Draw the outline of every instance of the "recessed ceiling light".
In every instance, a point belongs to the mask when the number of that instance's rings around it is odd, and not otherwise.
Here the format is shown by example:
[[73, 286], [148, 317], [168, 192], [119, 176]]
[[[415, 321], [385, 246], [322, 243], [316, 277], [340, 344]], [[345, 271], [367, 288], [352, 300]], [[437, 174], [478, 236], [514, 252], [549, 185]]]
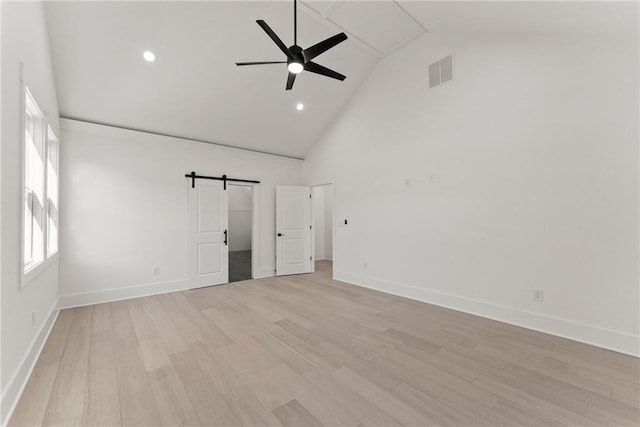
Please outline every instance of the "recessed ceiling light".
[[300, 103], [299, 102], [296, 106], [296, 108], [299, 112], [300, 111], [304, 109], [304, 104]]
[[149, 50], [143, 52], [143, 57], [145, 61], [149, 62], [153, 62], [157, 59], [156, 58], [155, 54], [151, 51], [147, 51]]

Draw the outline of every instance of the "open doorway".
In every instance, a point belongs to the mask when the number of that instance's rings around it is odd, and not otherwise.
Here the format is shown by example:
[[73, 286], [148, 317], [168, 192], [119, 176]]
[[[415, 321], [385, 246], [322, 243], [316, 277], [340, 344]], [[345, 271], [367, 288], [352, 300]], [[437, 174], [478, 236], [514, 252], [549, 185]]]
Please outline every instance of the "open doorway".
[[315, 271], [326, 272], [332, 277], [333, 264], [334, 232], [334, 188], [333, 184], [326, 184], [312, 187], [312, 198], [313, 202], [312, 206], [313, 224], [313, 249], [315, 264]]
[[237, 185], [228, 185], [228, 202], [229, 254], [229, 282], [248, 280], [252, 278], [252, 259], [255, 254], [252, 254], [253, 212], [253, 190], [252, 186]]

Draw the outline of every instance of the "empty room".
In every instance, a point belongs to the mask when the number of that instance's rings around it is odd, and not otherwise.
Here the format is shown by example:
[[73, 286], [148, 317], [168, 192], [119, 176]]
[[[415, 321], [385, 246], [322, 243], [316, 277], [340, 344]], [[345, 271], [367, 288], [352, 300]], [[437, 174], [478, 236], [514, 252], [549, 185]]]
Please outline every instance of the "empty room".
[[640, 417], [640, 3], [636, 1], [418, 1], [414, 0], [112, 1], [0, 1], [0, 426], [313, 426], [639, 426]]

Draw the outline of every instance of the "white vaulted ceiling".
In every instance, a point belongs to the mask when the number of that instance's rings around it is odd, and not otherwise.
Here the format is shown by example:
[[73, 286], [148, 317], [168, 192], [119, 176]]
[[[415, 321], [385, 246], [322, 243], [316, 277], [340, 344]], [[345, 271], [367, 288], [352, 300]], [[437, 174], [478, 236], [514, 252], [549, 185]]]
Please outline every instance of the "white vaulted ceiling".
[[[284, 60], [284, 55], [254, 21], [264, 19], [288, 46], [293, 44], [293, 2], [53, 2], [46, 5], [58, 97], [61, 116], [184, 137], [301, 158], [337, 114], [380, 58], [349, 39], [318, 57], [315, 61], [348, 76], [343, 82], [305, 72], [298, 76], [293, 90], [285, 91], [287, 72], [284, 64], [237, 68], [235, 61]], [[333, 26], [299, 10], [298, 44], [306, 48], [338, 32]], [[157, 62], [145, 63], [141, 55], [144, 48], [156, 52]], [[295, 109], [298, 102], [304, 103], [305, 109], [300, 112]]]
[[[293, 0], [282, 1], [110, 2], [49, 2], [46, 9], [60, 112], [65, 117], [170, 135], [295, 157], [302, 158], [339, 113], [380, 59], [419, 37], [438, 32], [570, 32], [619, 31], [634, 28], [635, 22], [628, 7], [614, 6], [606, 2], [435, 2], [397, 0], [367, 1], [347, 0], [325, 1], [310, 0], [299, 5], [298, 44], [305, 48], [343, 30], [350, 38], [314, 60], [347, 76], [343, 82], [305, 72], [299, 75], [292, 91], [284, 91], [287, 73], [285, 64], [236, 68], [235, 61], [282, 60], [284, 56], [256, 23], [256, 19], [264, 19], [288, 46], [293, 44]], [[157, 55], [157, 62], [145, 63], [141, 53], [148, 48]], [[296, 111], [297, 102], [305, 103], [304, 111]]]

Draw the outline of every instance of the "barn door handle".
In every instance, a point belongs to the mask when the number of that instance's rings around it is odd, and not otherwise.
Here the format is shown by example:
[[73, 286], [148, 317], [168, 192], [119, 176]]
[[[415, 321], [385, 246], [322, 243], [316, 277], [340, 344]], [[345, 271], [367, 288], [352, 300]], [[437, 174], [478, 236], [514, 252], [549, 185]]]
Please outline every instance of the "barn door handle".
[[228, 232], [226, 229], [224, 232], [224, 241], [225, 247], [228, 243]]

